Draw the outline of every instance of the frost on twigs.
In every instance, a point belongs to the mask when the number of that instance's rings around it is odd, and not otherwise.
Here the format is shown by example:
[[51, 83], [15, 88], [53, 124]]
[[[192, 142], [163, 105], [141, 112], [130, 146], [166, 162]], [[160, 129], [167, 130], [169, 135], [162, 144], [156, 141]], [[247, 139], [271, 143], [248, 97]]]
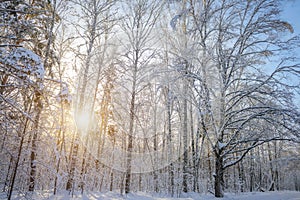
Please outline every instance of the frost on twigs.
[[7, 74], [8, 73], [13, 74], [23, 81], [27, 81], [31, 84], [37, 83], [40, 90], [43, 86], [39, 84], [42, 79], [44, 79], [44, 73], [45, 73], [43, 64], [40, 58], [40, 57], [30, 50], [27, 49], [22, 47], [18, 47], [14, 48], [0, 48], [0, 62], [1, 66], [3, 66]]
[[72, 97], [69, 91], [68, 85], [63, 85], [62, 89], [61, 90], [56, 97], [57, 102], [62, 103], [66, 103], [64, 104], [70, 105], [72, 100]]
[[170, 22], [170, 25], [175, 32], [177, 30], [176, 25], [177, 27], [177, 21], [183, 16], [188, 14], [191, 10], [192, 9], [187, 9], [183, 10], [178, 14], [173, 17]]

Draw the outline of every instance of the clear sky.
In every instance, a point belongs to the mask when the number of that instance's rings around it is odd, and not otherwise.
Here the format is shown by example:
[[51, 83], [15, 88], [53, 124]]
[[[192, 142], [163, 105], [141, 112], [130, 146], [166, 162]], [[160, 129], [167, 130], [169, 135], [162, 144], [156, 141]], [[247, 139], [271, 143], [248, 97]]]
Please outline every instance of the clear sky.
[[[290, 23], [293, 27], [295, 32], [293, 33], [296, 35], [300, 35], [300, 0], [285, 0], [286, 2], [287, 3], [283, 4], [283, 8], [282, 19], [285, 20]], [[299, 50], [299, 54], [298, 56], [300, 57], [300, 47]]]

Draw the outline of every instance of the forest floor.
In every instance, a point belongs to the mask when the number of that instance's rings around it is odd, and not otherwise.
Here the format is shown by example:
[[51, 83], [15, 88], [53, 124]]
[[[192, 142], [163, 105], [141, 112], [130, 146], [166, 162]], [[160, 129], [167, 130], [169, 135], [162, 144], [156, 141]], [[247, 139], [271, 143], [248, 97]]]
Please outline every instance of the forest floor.
[[[277, 191], [275, 192], [256, 192], [248, 193], [232, 194], [226, 193], [224, 198], [220, 199], [221, 198], [215, 198], [212, 194], [208, 194], [188, 193], [183, 195], [179, 198], [172, 198], [162, 194], [152, 194], [139, 192], [137, 193], [131, 193], [127, 195], [122, 195], [116, 192], [98, 193], [97, 192], [84, 194], [83, 195], [79, 194], [74, 194], [73, 197], [66, 193], [60, 193], [56, 195], [53, 195], [46, 192], [34, 194], [31, 198], [25, 195], [14, 195], [13, 199], [18, 200], [33, 199], [37, 199], [41, 200], [45, 199], [50, 200], [107, 200], [177, 200], [175, 199], [184, 200], [300, 200], [300, 192], [294, 191]], [[6, 199], [3, 193], [0, 193], [0, 199]]]

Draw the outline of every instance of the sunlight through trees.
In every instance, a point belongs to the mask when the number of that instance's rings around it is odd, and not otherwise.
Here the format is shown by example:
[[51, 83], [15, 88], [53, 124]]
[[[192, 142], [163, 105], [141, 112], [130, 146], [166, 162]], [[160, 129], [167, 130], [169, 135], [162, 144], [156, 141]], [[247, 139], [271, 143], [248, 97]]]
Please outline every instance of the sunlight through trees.
[[299, 53], [295, 52], [299, 46], [299, 36], [295, 35], [292, 25], [281, 19], [282, 0], [92, 0], [6, 0], [0, 2], [0, 196], [13, 200], [14, 194], [32, 200], [38, 192], [49, 191], [55, 195], [65, 191], [71, 196], [79, 193], [115, 191], [125, 194], [138, 191], [165, 194], [175, 197], [191, 192], [212, 194], [219, 198], [224, 197], [224, 192], [239, 192], [300, 190], [299, 152], [300, 132], [300, 76]]

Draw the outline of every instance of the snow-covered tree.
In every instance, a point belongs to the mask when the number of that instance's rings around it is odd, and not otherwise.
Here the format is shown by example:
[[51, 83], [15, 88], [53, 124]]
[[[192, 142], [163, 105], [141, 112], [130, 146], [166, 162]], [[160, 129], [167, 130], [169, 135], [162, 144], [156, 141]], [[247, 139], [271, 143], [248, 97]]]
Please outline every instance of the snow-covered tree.
[[[94, 111], [96, 103], [96, 98], [98, 91], [100, 82], [103, 77], [104, 71], [104, 67], [106, 60], [104, 60], [106, 56], [108, 35], [114, 24], [114, 12], [113, 7], [116, 1], [112, 0], [101, 1], [99, 0], [95, 0], [85, 1], [77, 0], [72, 2], [74, 5], [73, 16], [77, 21], [73, 25], [77, 35], [77, 47], [74, 48], [74, 53], [77, 58], [76, 67], [78, 70], [78, 83], [76, 86], [77, 91], [74, 100], [75, 112], [75, 116], [78, 128], [75, 134], [75, 139], [73, 143], [70, 155], [72, 154], [72, 158], [70, 162], [69, 177], [66, 187], [69, 191], [73, 190], [76, 184], [74, 179], [76, 167], [79, 154], [80, 136], [87, 134], [85, 139], [87, 142], [89, 125], [84, 125], [86, 130], [82, 130], [81, 123], [83, 117], [91, 119], [94, 117]], [[87, 143], [84, 141], [84, 151], [81, 166], [80, 181], [82, 190], [83, 192], [84, 177], [85, 159], [87, 148]]]
[[[20, 126], [18, 133], [19, 140], [18, 153], [12, 153], [12, 155], [18, 155], [12, 160], [13, 166], [8, 169], [12, 170], [12, 174], [8, 171], [7, 177], [11, 176], [10, 186], [8, 188], [8, 197], [10, 200], [17, 175], [20, 159], [22, 155], [24, 141], [28, 139], [28, 143], [31, 143], [30, 152], [30, 171], [28, 175], [28, 190], [33, 191], [35, 186], [36, 172], [36, 165], [37, 143], [39, 131], [40, 116], [43, 108], [43, 99], [44, 77], [46, 73], [52, 67], [46, 63], [53, 61], [50, 57], [50, 45], [52, 41], [51, 30], [46, 27], [50, 21], [53, 24], [57, 21], [56, 14], [52, 6], [51, 2], [41, 1], [37, 2], [25, 1], [4, 1], [0, 3], [1, 9], [1, 44], [0, 59], [2, 98], [1, 104], [6, 107], [6, 111], [18, 113], [21, 122], [11, 121], [13, 126]], [[13, 98], [3, 95], [8, 93], [14, 94]], [[0, 117], [6, 117], [4, 113]], [[41, 52], [48, 52], [46, 55]], [[10, 136], [14, 137], [17, 136], [13, 134]], [[49, 45], [46, 45], [47, 41]]]
[[213, 1], [205, 1], [200, 5], [196, 3], [190, 5], [191, 20], [194, 24], [188, 32], [198, 38], [197, 52], [195, 56], [197, 71], [190, 71], [189, 76], [195, 79], [195, 88], [199, 98], [199, 112], [203, 129], [203, 133], [210, 144], [215, 156], [215, 197], [223, 197], [224, 175], [225, 170], [241, 161], [250, 150], [262, 144], [275, 140], [292, 140], [296, 137], [295, 133], [299, 130], [299, 121], [297, 120], [299, 113], [293, 103], [293, 91], [299, 89], [297, 86], [283, 77], [299, 77], [299, 65], [293, 63], [291, 57], [283, 56], [285, 52], [293, 49], [294, 43], [298, 41], [296, 37], [287, 39], [281, 34], [293, 31], [291, 25], [286, 22], [279, 20], [280, 1], [275, 0], [241, 1], [211, 0]]
[[138, 0], [136, 1], [125, 1], [122, 6], [124, 15], [119, 25], [121, 30], [124, 32], [120, 37], [120, 42], [121, 46], [120, 49], [122, 52], [121, 57], [118, 62], [119, 62], [120, 70], [123, 74], [121, 75], [122, 79], [120, 84], [123, 88], [122, 90], [126, 92], [122, 100], [125, 107], [126, 118], [130, 120], [125, 123], [129, 125], [123, 128], [127, 134], [126, 161], [125, 184], [125, 194], [130, 192], [132, 169], [132, 157], [135, 150], [134, 139], [141, 130], [142, 127], [138, 124], [139, 108], [138, 104], [142, 105], [144, 101], [141, 95], [144, 89], [148, 88], [149, 84], [149, 76], [151, 76], [151, 66], [156, 53], [155, 51], [156, 47], [150, 45], [155, 45], [156, 40], [153, 35], [153, 31], [161, 9], [161, 3], [158, 1], [152, 1]]

